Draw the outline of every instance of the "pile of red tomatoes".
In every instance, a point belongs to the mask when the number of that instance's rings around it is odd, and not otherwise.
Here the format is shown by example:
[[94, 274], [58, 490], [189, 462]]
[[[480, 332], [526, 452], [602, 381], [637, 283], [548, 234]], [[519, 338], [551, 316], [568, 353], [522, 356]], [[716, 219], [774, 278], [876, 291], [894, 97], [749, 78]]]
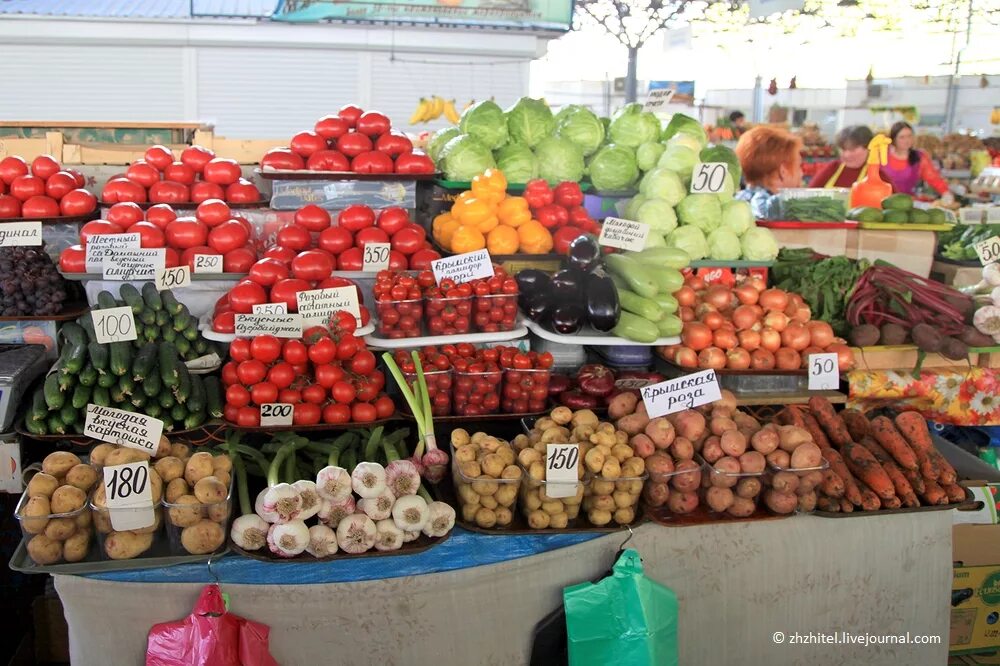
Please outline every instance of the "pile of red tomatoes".
[[66, 216], [83, 216], [92, 213], [97, 207], [96, 197], [84, 188], [86, 181], [82, 173], [74, 169], [64, 169], [55, 158], [49, 155], [40, 155], [30, 163], [18, 156], [8, 156], [0, 161], [0, 219], [27, 218], [39, 219]]

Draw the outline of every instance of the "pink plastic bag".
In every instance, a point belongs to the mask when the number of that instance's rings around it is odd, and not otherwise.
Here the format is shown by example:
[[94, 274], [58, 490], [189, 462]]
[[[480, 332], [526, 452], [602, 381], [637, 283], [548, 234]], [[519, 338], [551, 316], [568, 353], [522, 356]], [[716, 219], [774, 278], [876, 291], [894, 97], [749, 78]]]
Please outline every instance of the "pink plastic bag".
[[226, 612], [223, 595], [218, 585], [205, 585], [191, 614], [182, 620], [154, 625], [148, 634], [146, 666], [278, 666], [269, 651], [269, 627]]

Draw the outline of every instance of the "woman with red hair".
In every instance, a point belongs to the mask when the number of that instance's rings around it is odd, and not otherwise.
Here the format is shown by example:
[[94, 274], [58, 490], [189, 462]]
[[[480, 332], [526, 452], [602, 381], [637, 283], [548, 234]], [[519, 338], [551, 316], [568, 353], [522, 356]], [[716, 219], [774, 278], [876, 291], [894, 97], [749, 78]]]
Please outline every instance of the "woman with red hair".
[[782, 189], [802, 186], [801, 157], [800, 152], [802, 143], [800, 139], [786, 130], [767, 126], [756, 126], [742, 135], [735, 150], [740, 162], [747, 188], [737, 194], [736, 198], [750, 202], [752, 210], [757, 219], [776, 219], [779, 213], [776, 193]]

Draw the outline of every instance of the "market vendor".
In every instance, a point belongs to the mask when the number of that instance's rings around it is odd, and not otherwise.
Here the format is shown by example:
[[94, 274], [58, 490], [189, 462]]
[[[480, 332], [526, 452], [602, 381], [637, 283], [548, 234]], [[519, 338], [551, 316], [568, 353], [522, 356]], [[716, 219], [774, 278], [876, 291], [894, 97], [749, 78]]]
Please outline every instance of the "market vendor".
[[786, 130], [767, 126], [758, 126], [749, 130], [741, 136], [735, 150], [739, 159], [747, 188], [736, 194], [736, 198], [750, 202], [753, 213], [757, 219], [775, 219], [778, 214], [778, 202], [777, 193], [782, 189], [800, 186], [802, 180], [800, 151], [802, 146], [801, 139]]
[[948, 185], [931, 161], [929, 155], [925, 152], [914, 148], [914, 133], [911, 125], [904, 121], [899, 121], [892, 125], [889, 135], [892, 141], [888, 153], [888, 163], [884, 168], [896, 191], [913, 195], [918, 184], [923, 181], [940, 195], [949, 195]]
[[[830, 162], [820, 167], [809, 182], [809, 187], [818, 188], [850, 187], [855, 183], [861, 180], [866, 172], [866, 168], [869, 151], [868, 147], [874, 135], [871, 129], [863, 125], [844, 127], [837, 133], [835, 142], [839, 150], [840, 160]], [[892, 179], [886, 168], [882, 167], [879, 172], [883, 180], [891, 183]]]

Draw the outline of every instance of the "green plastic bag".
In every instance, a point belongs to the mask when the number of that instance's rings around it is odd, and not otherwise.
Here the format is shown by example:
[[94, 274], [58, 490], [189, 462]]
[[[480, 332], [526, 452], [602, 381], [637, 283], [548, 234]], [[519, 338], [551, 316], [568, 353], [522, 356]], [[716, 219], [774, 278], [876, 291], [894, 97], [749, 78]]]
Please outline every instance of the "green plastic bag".
[[588, 582], [565, 588], [564, 595], [570, 666], [605, 666], [609, 664], [627, 664], [631, 666], [674, 666], [678, 665], [677, 634], [678, 603], [675, 594], [669, 589], [646, 577], [637, 551], [630, 549], [623, 552], [613, 567], [611, 576], [596, 583]]

